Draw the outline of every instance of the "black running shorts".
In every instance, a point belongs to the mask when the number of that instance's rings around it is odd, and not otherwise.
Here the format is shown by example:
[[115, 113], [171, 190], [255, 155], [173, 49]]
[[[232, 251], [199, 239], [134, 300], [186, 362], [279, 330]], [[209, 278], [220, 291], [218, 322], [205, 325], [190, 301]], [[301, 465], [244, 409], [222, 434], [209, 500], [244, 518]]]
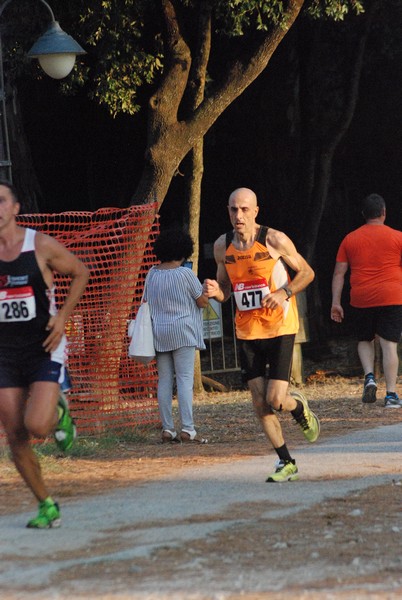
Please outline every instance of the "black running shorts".
[[59, 382], [62, 365], [60, 363], [50, 360], [50, 354], [46, 352], [40, 347], [35, 347], [35, 352], [31, 347], [27, 349], [19, 348], [0, 352], [0, 388], [25, 388], [37, 381]]
[[361, 308], [351, 307], [351, 317], [353, 321], [353, 327], [357, 341], [372, 341], [376, 334], [385, 340], [398, 343], [401, 341], [402, 327], [402, 305], [390, 305], [377, 307]]
[[240, 346], [240, 361], [243, 381], [246, 382], [258, 377], [267, 377], [267, 368], [269, 379], [289, 381], [292, 363], [295, 334], [280, 336], [275, 338], [251, 340], [239, 340]]

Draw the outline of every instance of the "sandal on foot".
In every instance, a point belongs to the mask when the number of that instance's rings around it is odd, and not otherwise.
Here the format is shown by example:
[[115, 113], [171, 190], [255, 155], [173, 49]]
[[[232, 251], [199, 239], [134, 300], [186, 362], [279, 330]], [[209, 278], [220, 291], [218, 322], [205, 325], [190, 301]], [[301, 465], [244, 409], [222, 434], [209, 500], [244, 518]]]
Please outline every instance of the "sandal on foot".
[[162, 443], [180, 443], [180, 439], [175, 431], [167, 430], [163, 430], [162, 433]]
[[195, 430], [191, 431], [187, 431], [183, 430], [180, 435], [182, 443], [194, 442], [204, 444], [208, 443], [208, 440], [197, 436], [197, 432]]

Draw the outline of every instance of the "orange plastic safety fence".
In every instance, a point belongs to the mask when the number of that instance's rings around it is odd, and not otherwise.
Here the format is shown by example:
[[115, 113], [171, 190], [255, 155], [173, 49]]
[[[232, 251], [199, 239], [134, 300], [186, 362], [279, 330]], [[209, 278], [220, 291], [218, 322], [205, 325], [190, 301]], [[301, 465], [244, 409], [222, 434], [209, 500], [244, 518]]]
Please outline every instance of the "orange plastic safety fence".
[[[142, 296], [145, 275], [156, 260], [150, 246], [159, 231], [156, 203], [124, 208], [104, 208], [94, 212], [68, 212], [57, 214], [19, 215], [18, 220], [19, 224], [39, 230], [56, 238], [83, 261], [90, 270], [90, 279], [84, 295], [66, 326], [68, 342], [68, 367], [72, 382], [72, 389], [69, 395], [70, 406], [79, 431], [86, 434], [159, 423], [156, 394], [157, 378], [155, 363], [147, 367], [138, 364], [128, 357], [127, 324], [135, 315]], [[67, 291], [69, 282], [67, 277], [55, 275], [56, 301], [61, 302]]]

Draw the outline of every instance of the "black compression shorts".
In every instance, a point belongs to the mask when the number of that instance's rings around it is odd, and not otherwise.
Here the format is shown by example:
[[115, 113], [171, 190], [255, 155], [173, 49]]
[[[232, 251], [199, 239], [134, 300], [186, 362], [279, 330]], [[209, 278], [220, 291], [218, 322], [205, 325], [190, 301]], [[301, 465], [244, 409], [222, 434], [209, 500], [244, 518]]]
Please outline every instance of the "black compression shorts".
[[267, 367], [269, 379], [289, 381], [292, 363], [295, 334], [280, 336], [275, 338], [251, 340], [239, 340], [240, 346], [240, 359], [243, 381], [245, 382], [258, 377], [267, 377]]

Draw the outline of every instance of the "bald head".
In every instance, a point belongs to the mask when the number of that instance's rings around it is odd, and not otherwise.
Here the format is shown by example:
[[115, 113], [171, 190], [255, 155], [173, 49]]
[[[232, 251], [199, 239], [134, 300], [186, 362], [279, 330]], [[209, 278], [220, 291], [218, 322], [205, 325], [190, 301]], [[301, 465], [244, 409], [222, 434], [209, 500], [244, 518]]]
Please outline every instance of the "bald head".
[[246, 188], [238, 188], [231, 193], [229, 197], [228, 208], [230, 221], [236, 234], [241, 238], [253, 238], [255, 234], [256, 218], [259, 211], [256, 194], [250, 189]]
[[234, 202], [242, 202], [246, 201], [250, 207], [257, 207], [257, 197], [255, 193], [249, 188], [242, 187], [236, 189], [230, 194], [229, 199], [229, 206]]

